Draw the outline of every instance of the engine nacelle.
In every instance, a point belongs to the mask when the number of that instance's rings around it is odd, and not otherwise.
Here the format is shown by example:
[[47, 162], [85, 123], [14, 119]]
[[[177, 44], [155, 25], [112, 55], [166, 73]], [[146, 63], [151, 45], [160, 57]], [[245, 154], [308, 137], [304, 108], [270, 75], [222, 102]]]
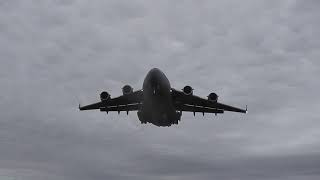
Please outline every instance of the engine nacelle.
[[210, 101], [217, 102], [218, 100], [218, 95], [215, 93], [210, 93], [208, 96], [208, 100]]
[[124, 85], [122, 89], [123, 95], [127, 95], [133, 93], [133, 88], [129, 85], [125, 85], [125, 87]]
[[189, 95], [193, 95], [193, 88], [190, 86], [185, 86], [183, 89], [184, 94]]
[[106, 101], [110, 99], [110, 94], [108, 92], [104, 91], [102, 93], [101, 91], [100, 97], [101, 101]]

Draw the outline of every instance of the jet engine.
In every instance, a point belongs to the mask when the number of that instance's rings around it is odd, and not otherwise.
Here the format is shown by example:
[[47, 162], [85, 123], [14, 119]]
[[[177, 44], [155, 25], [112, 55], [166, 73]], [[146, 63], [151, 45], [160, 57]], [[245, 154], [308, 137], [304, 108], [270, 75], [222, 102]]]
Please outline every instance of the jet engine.
[[190, 86], [185, 86], [183, 89], [184, 94], [187, 95], [192, 95], [193, 93], [193, 88]]
[[217, 102], [218, 100], [218, 95], [215, 93], [210, 93], [208, 96], [208, 100], [210, 101]]
[[122, 89], [123, 95], [127, 95], [133, 93], [133, 88], [129, 85], [125, 85], [125, 87], [124, 85]]
[[110, 99], [110, 94], [108, 92], [104, 91], [102, 93], [101, 91], [100, 97], [101, 101], [106, 101]]

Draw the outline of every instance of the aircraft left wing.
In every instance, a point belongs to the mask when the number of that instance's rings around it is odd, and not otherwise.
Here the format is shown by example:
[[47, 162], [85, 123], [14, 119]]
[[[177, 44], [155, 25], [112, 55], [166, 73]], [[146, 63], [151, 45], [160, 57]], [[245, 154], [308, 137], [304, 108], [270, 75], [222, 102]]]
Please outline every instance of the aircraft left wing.
[[247, 113], [247, 109], [242, 109], [228, 105], [217, 102], [212, 101], [190, 94], [192, 95], [187, 95], [183, 92], [172, 88], [171, 92], [174, 104], [175, 104], [176, 109], [181, 111], [198, 112], [215, 113], [215, 114], [219, 113], [223, 113], [225, 111], [229, 111], [243, 113]]
[[91, 110], [110, 111], [119, 111], [117, 112], [124, 111], [134, 111], [139, 110], [141, 106], [141, 102], [143, 101], [143, 91], [141, 90], [137, 91], [136, 91], [129, 94], [118, 96], [120, 97], [112, 98], [107, 99], [109, 100], [102, 101], [95, 103], [83, 106], [79, 105], [79, 110], [83, 111], [84, 110]]

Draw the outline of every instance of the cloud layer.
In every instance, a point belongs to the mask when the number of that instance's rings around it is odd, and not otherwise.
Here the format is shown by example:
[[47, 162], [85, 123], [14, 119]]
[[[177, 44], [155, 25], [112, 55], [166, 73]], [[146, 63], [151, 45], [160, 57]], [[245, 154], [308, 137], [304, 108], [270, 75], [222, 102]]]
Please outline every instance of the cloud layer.
[[[264, 179], [268, 180], [299, 179], [319, 179], [320, 175], [320, 134], [318, 80], [320, 73], [319, 52], [320, 42], [317, 36], [320, 32], [318, 1], [314, 0], [303, 1], [293, 0], [269, 1], [237, 0], [219, 1], [162, 1], [130, 0], [86, 1], [80, 0], [30, 1], [13, 0], [0, 2], [0, 85], [0, 177], [12, 177], [16, 179], [190, 179]], [[183, 114], [182, 124], [168, 128], [160, 128], [149, 125], [140, 125], [135, 113], [128, 116], [113, 114], [107, 116], [99, 112], [78, 112], [77, 102], [88, 103], [96, 101], [101, 90], [108, 90], [112, 96], [120, 95], [123, 84], [130, 84], [136, 89], [141, 88], [143, 79], [148, 70], [153, 67], [158, 67], [164, 71], [175, 88], [191, 85], [197, 95], [205, 96], [212, 91], [218, 93], [222, 102], [239, 106], [249, 105], [249, 114], [243, 115], [228, 113], [220, 116]]]

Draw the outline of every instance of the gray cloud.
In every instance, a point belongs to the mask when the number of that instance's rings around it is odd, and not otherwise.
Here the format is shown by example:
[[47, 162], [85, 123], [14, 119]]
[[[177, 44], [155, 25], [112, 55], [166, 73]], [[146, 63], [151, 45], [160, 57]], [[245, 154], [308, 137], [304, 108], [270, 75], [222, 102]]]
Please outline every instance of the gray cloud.
[[[13, 177], [17, 179], [203, 179], [217, 178], [222, 179], [319, 179], [320, 124], [318, 111], [320, 107], [318, 95], [319, 57], [320, 41], [316, 38], [319, 33], [319, 1], [300, 1], [289, 0], [277, 1], [191, 1], [187, 0], [176, 2], [168, 1], [154, 2], [141, 0], [129, 1], [85, 1], [81, 0], [31, 1], [10, 0], [0, 2], [0, 110], [0, 176]], [[106, 117], [100, 112], [77, 112], [77, 102], [89, 103], [97, 100], [98, 93], [102, 90], [109, 90], [114, 97], [121, 94], [120, 88], [125, 84], [130, 84], [136, 89], [141, 88], [144, 76], [151, 67], [158, 67], [164, 71], [174, 87], [181, 88], [187, 84], [192, 85], [198, 95], [205, 96], [213, 90], [219, 94], [221, 101], [239, 106], [248, 104], [250, 113], [246, 115], [227, 113], [222, 116], [200, 115], [194, 117], [186, 112], [180, 125], [169, 128], [159, 128], [149, 125], [140, 125], [135, 114], [125, 115], [110, 114]]]

